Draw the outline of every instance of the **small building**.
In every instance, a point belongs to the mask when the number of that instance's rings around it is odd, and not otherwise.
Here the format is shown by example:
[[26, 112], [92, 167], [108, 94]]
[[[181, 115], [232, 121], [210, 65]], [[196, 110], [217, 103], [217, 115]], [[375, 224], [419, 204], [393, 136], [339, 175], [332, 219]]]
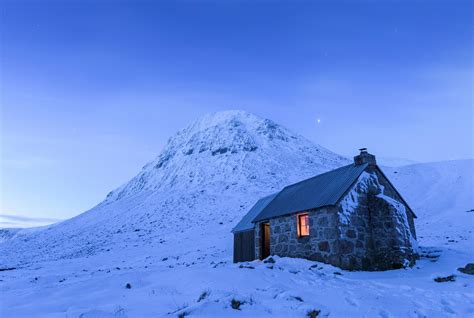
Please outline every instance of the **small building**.
[[319, 175], [288, 186], [279, 192], [260, 199], [234, 228], [234, 262], [251, 261], [257, 259], [264, 259], [271, 255], [303, 258], [324, 262], [348, 270], [387, 270], [414, 264], [416, 257], [416, 235], [414, 223], [415, 214], [376, 163], [376, 158], [363, 147], [358, 156], [354, 157], [354, 163]]

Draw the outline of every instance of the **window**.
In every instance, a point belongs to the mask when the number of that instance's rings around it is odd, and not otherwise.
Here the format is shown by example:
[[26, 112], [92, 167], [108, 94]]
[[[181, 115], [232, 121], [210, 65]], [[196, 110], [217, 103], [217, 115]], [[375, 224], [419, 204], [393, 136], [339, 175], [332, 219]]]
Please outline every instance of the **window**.
[[305, 236], [309, 236], [310, 233], [309, 228], [309, 215], [307, 214], [299, 214], [298, 216], [297, 214], [298, 228], [298, 236], [301, 237]]

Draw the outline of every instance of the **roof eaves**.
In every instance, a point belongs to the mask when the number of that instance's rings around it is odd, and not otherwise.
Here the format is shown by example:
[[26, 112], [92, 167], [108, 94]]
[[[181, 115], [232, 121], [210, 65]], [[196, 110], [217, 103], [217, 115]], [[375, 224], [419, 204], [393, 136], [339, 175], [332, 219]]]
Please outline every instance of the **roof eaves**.
[[252, 223], [263, 222], [265, 222], [275, 218], [297, 214], [319, 209], [332, 206], [335, 206], [335, 204], [327, 204], [314, 208], [309, 208], [301, 210], [289, 212], [287, 213], [262, 219], [258, 220], [253, 219]]

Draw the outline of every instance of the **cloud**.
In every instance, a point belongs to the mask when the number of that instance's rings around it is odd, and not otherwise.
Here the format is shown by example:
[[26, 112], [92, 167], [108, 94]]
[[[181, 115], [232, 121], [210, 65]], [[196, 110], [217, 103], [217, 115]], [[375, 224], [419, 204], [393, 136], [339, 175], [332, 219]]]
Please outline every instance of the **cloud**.
[[30, 217], [15, 215], [0, 214], [0, 228], [5, 228], [18, 227], [22, 228], [27, 227], [32, 227], [48, 225], [54, 223], [61, 221], [61, 219], [49, 218], [38, 218]]

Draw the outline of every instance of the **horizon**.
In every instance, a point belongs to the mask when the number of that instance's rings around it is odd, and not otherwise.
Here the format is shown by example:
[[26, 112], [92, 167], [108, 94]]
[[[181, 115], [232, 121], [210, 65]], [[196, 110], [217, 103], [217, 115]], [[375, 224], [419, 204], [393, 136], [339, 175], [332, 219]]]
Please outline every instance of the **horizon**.
[[379, 158], [405, 159], [417, 162], [430, 162], [474, 158], [473, 141], [473, 84], [472, 3], [468, 1], [445, 2], [385, 3], [298, 3], [281, 2], [277, 4], [237, 2], [223, 4], [208, 2], [171, 2], [107, 3], [5, 1], [0, 24], [2, 31], [1, 157], [2, 193], [0, 216], [33, 219], [67, 219], [88, 210], [103, 200], [107, 193], [134, 177], [145, 164], [157, 156], [169, 137], [203, 115], [226, 109], [240, 109], [275, 122], [338, 154], [351, 158], [360, 147], [366, 147]]
[[[87, 211], [86, 210], [73, 215], [63, 218], [34, 217], [30, 217], [25, 215], [12, 215], [0, 213], [0, 228], [22, 228], [39, 227], [56, 223], [72, 218]], [[373, 154], [376, 156], [377, 164], [382, 167], [400, 167], [412, 165], [436, 163], [451, 161], [474, 160], [474, 158], [444, 160], [425, 162], [419, 162], [406, 158], [381, 157], [376, 154]], [[230, 109], [206, 114], [191, 122], [185, 127], [178, 130], [175, 134], [190, 126], [194, 122], [201, 119], [206, 116], [213, 115], [220, 113], [232, 111], [243, 111], [238, 109]], [[336, 153], [350, 160], [356, 155], [359, 154], [359, 147], [355, 148], [353, 153], [348, 155]], [[158, 156], [158, 155], [143, 164], [142, 166], [138, 167], [136, 173], [131, 177], [125, 181], [125, 183], [129, 181], [137, 174], [141, 171], [142, 167], [151, 162]], [[99, 201], [93, 204], [90, 208], [94, 207], [100, 203], [105, 199], [106, 195]], [[116, 187], [109, 190], [112, 191], [121, 185], [117, 185]], [[165, 144], [159, 154], [166, 148]], [[394, 165], [389, 164], [393, 161]], [[371, 153], [371, 152], [368, 148], [368, 152]], [[256, 115], [251, 113], [249, 114]]]

